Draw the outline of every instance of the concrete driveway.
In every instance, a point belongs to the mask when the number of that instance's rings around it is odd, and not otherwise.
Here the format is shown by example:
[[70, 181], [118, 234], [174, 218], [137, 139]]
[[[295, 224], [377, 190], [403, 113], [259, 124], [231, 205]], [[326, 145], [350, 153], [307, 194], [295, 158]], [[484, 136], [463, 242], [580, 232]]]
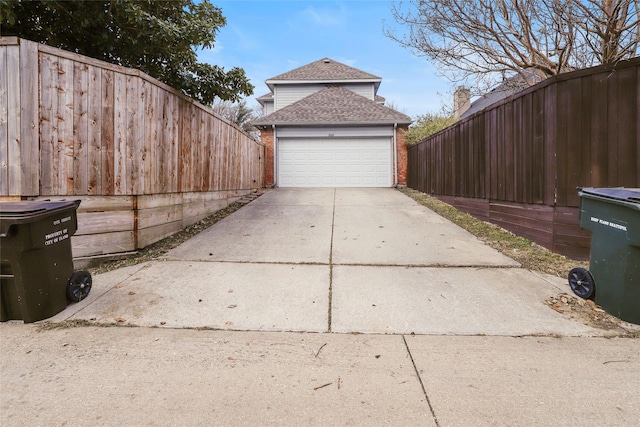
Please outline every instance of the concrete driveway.
[[[276, 189], [264, 195], [156, 261], [94, 276], [94, 288], [86, 300], [72, 305], [45, 325], [10, 322], [0, 324], [0, 378], [2, 389], [0, 424], [4, 426], [62, 425], [93, 426], [333, 426], [475, 426], [516, 425], [636, 426], [640, 407], [640, 339], [601, 337], [620, 333], [591, 328], [544, 305], [544, 299], [570, 290], [563, 279], [533, 274], [394, 189]], [[101, 327], [113, 323], [140, 327]], [[81, 321], [55, 323], [68, 318]]]
[[478, 241], [475, 237], [394, 189], [325, 189], [277, 189], [269, 192], [167, 254], [166, 258], [97, 276], [91, 293], [87, 300], [69, 307], [52, 320], [81, 319], [148, 326], [208, 328], [230, 330], [408, 334], [483, 335], [530, 335], [593, 336], [607, 333], [568, 319], [545, 305], [543, 300], [569, 290], [563, 279], [540, 275], [520, 268], [518, 263]]

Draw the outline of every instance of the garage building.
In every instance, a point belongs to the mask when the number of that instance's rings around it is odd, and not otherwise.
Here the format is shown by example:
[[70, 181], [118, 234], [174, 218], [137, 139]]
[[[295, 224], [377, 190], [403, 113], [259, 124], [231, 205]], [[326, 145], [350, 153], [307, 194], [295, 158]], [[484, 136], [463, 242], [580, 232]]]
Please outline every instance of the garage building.
[[267, 185], [283, 187], [389, 187], [406, 184], [406, 151], [404, 133], [411, 121], [410, 117], [384, 105], [384, 99], [376, 94], [381, 81], [378, 77], [330, 59], [325, 58], [266, 80], [270, 93], [258, 98], [266, 115], [252, 122], [260, 131], [262, 141], [266, 146], [265, 176]]

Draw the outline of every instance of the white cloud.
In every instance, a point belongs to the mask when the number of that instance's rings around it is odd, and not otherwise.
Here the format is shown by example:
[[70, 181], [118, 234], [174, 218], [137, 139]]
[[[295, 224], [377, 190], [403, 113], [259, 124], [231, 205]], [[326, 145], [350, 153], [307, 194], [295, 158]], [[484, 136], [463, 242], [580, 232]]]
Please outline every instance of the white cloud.
[[300, 66], [300, 62], [295, 60], [289, 59], [287, 61], [289, 68], [286, 70], [280, 72], [283, 73], [292, 69], [298, 68]]
[[352, 67], [357, 68], [357, 65], [358, 61], [354, 59], [349, 59], [345, 57], [342, 57], [338, 56], [334, 58], [333, 59], [339, 62]]
[[346, 21], [345, 7], [341, 6], [339, 8], [327, 9], [321, 10], [313, 6], [309, 6], [301, 12], [301, 16], [305, 19], [319, 26], [326, 27], [340, 27], [344, 25]]
[[253, 34], [249, 34], [241, 29], [237, 26], [231, 26], [230, 29], [233, 33], [235, 43], [237, 48], [246, 51], [251, 51], [256, 49], [260, 47], [259, 41], [255, 39]]

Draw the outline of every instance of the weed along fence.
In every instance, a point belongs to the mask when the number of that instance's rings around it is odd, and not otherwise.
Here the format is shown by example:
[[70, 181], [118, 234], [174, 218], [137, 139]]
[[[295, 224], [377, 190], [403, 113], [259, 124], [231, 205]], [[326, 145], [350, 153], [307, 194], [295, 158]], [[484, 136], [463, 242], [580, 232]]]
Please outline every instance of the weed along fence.
[[263, 185], [264, 146], [202, 105], [143, 73], [14, 37], [0, 38], [0, 200], [79, 199], [81, 203], [78, 213], [79, 228], [72, 240], [74, 257], [87, 257], [126, 252], [142, 248], [207, 216]]
[[559, 75], [544, 81], [467, 118], [408, 148], [408, 187], [433, 195], [479, 218], [499, 225], [556, 252], [578, 258], [589, 258], [589, 234], [580, 229], [578, 216], [580, 199], [576, 187], [640, 187], [640, 57], [611, 66], [602, 66]]

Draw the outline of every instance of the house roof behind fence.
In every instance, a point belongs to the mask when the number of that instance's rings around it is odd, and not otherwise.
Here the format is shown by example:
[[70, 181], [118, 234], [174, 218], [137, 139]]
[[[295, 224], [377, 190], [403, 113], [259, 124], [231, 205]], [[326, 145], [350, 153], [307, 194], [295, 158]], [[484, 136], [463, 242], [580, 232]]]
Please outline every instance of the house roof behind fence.
[[498, 86], [489, 92], [483, 95], [473, 102], [468, 110], [461, 114], [459, 119], [463, 119], [472, 115], [508, 97], [516, 94], [529, 87], [534, 83], [538, 83], [544, 79], [540, 74], [534, 70], [524, 72], [530, 82], [527, 82], [524, 77], [519, 74], [506, 79]]

